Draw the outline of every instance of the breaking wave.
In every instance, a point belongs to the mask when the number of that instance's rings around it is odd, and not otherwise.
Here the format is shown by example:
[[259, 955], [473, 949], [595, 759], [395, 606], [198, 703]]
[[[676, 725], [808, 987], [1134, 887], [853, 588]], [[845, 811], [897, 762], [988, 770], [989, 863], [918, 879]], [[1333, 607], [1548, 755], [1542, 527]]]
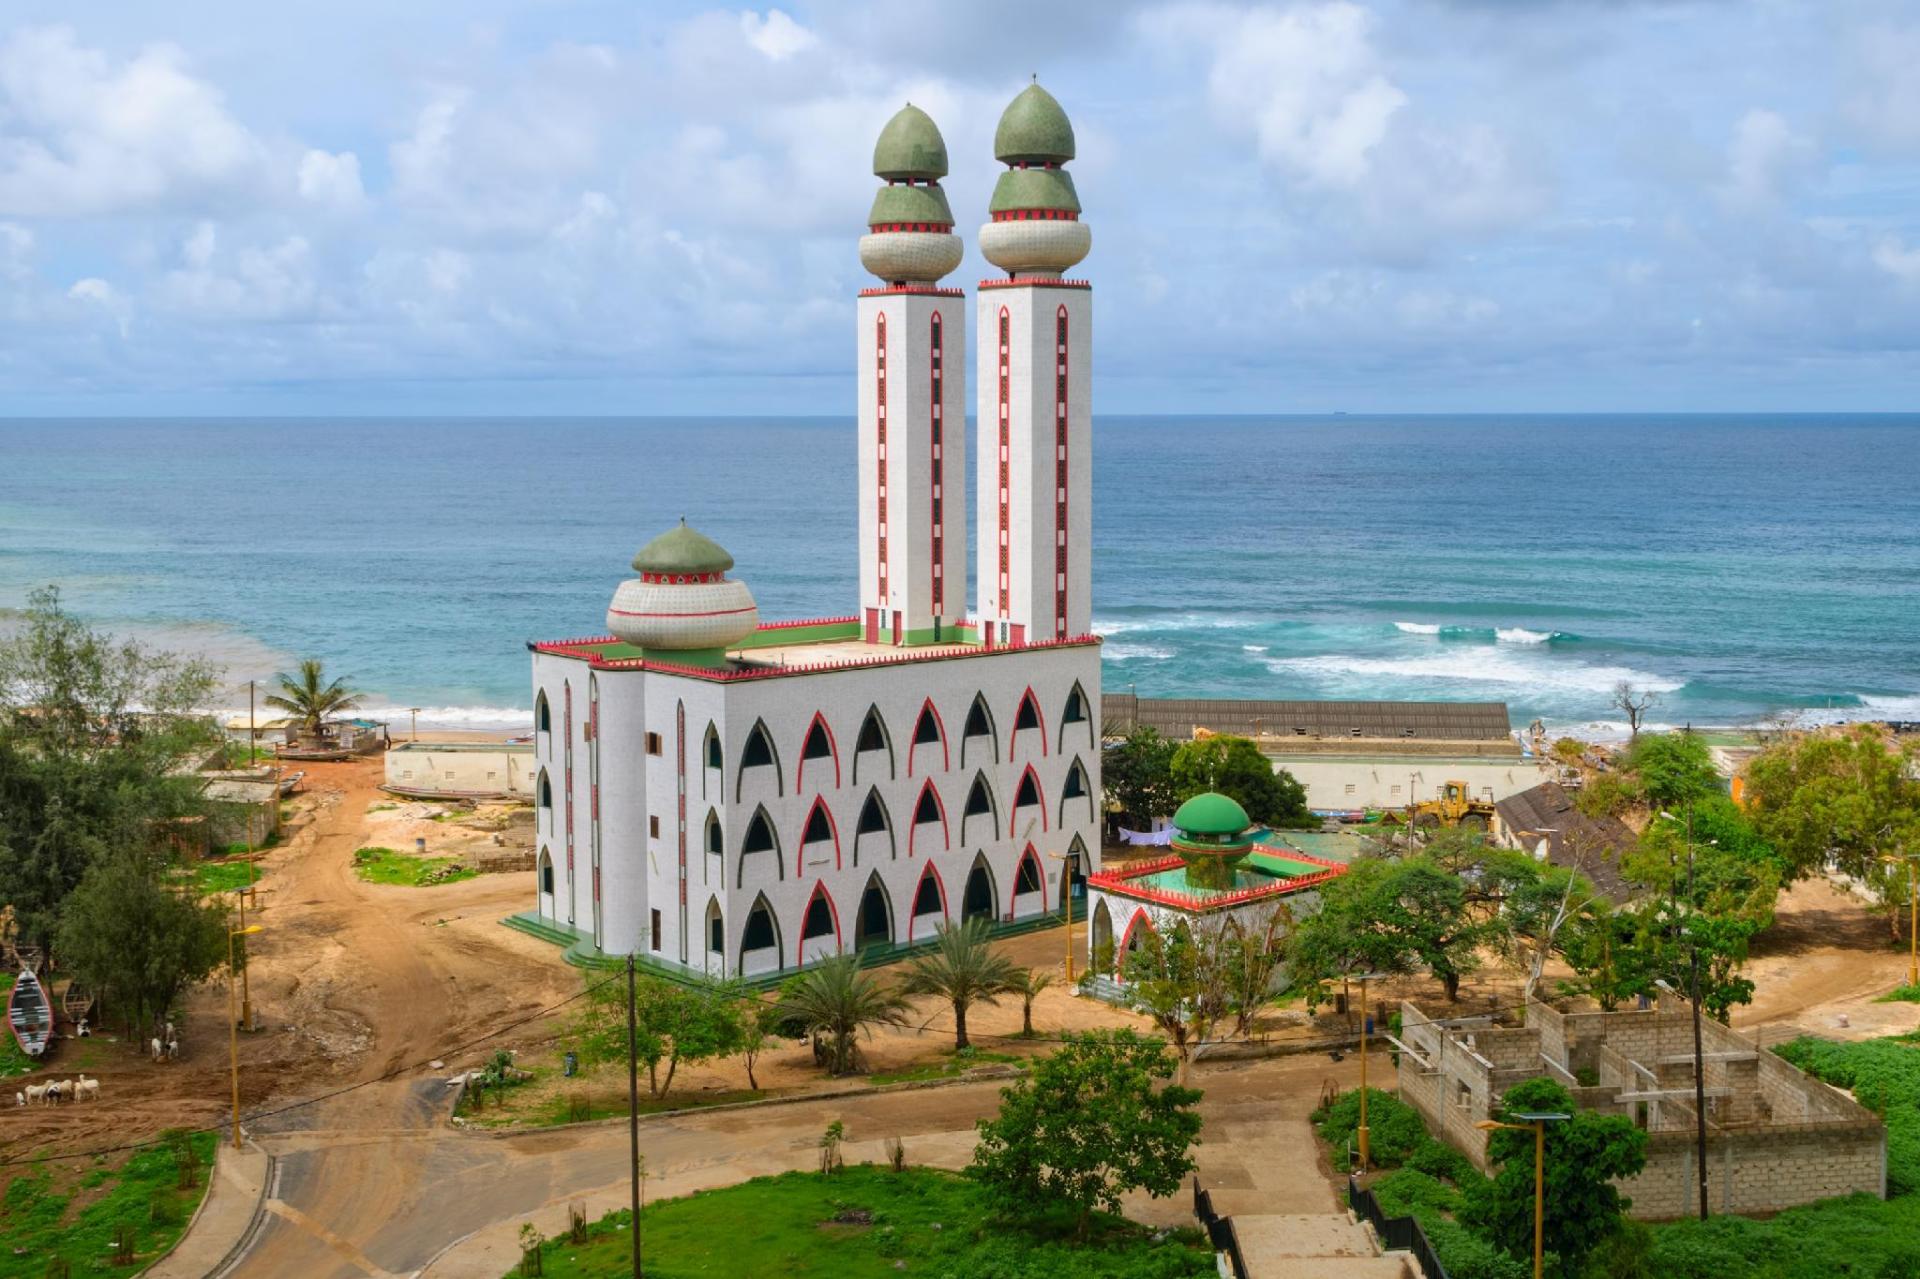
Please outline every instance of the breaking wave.
[[1373, 689], [1381, 680], [1513, 686], [1589, 695], [1610, 693], [1616, 684], [1627, 680], [1644, 689], [1669, 693], [1680, 688], [1683, 682], [1621, 665], [1584, 665], [1523, 657], [1520, 653], [1495, 649], [1457, 649], [1408, 658], [1370, 657], [1331, 654], [1266, 660], [1265, 665], [1276, 674], [1300, 676], [1322, 684], [1350, 689], [1363, 685]]

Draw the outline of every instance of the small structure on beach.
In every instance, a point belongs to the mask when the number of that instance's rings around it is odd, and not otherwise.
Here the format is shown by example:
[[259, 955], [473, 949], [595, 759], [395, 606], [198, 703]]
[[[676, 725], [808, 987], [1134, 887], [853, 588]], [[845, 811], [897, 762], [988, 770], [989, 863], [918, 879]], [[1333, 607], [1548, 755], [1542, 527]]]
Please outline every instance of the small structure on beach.
[[485, 742], [406, 742], [391, 747], [385, 755], [383, 791], [412, 798], [443, 799], [515, 799], [534, 801], [537, 775], [532, 741], [521, 743]]
[[1137, 862], [1095, 874], [1089, 880], [1088, 960], [1093, 972], [1111, 972], [1143, 941], [1145, 932], [1223, 919], [1240, 923], [1260, 917], [1282, 902], [1296, 912], [1317, 907], [1319, 886], [1348, 872], [1346, 864], [1290, 846], [1283, 834], [1255, 827], [1240, 804], [1224, 794], [1204, 793], [1185, 801], [1173, 817], [1172, 856]]
[[216, 849], [243, 843], [250, 849], [263, 846], [280, 832], [280, 805], [283, 789], [277, 770], [270, 767], [240, 770], [226, 770], [204, 774], [202, 793], [208, 804], [208, 822], [204, 828], [207, 841]]
[[343, 760], [359, 755], [369, 754], [390, 744], [389, 725], [384, 722], [361, 718], [323, 721], [316, 732], [310, 733], [296, 725], [288, 727], [286, 743], [276, 747], [276, 756], [285, 759], [315, 761]]

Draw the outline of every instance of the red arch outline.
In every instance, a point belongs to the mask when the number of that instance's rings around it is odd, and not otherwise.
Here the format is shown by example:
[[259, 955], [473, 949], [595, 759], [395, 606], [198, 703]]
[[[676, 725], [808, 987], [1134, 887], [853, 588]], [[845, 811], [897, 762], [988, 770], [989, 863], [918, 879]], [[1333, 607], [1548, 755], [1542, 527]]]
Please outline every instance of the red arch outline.
[[814, 725], [818, 724], [826, 733], [835, 773], [834, 788], [838, 789], [841, 784], [841, 764], [837, 749], [837, 740], [823, 713], [817, 710], [803, 735], [800, 749], [796, 780], [796, 791], [804, 790], [804, 770], [807, 762], [806, 744], [812, 733]]
[[806, 917], [814, 900], [823, 897], [828, 904], [833, 923], [836, 951], [843, 949], [843, 941], [836, 903], [824, 884], [824, 880], [817, 880], [815, 888], [806, 901], [799, 924], [796, 952], [796, 964], [804, 964], [804, 952], [808, 939], [805, 935]]
[[804, 852], [808, 844], [805, 833], [816, 809], [825, 813], [835, 851], [835, 870], [841, 869], [842, 850], [837, 828], [837, 822], [823, 796], [816, 795], [803, 820], [796, 846], [796, 876], [803, 879], [805, 871]]
[[[1031, 685], [1028, 685], [1021, 699], [1017, 703], [1010, 731], [1009, 748], [1009, 762], [1016, 761], [1019, 736], [1020, 731], [1038, 731], [1042, 745], [1043, 759], [1049, 755], [1049, 748], [1044, 713]], [[1037, 726], [1037, 730], [1022, 730], [1018, 725], [1021, 705], [1032, 702]]]
[[1116, 949], [1116, 967], [1124, 967], [1124, 958], [1137, 928], [1143, 924], [1149, 932], [1157, 932], [1145, 907], [1138, 907], [1131, 919]]
[[944, 721], [932, 699], [928, 697], [923, 701], [923, 705], [916, 717], [909, 739], [909, 756], [908, 777], [914, 776], [915, 753], [920, 743], [917, 739], [918, 727], [927, 713], [931, 712], [934, 718], [943, 754], [942, 772], [950, 771], [948, 737], [944, 728]]
[[944, 886], [944, 881], [935, 863], [930, 861], [916, 881], [913, 893], [909, 900], [909, 914], [907, 934], [907, 942], [912, 943], [914, 923], [917, 915], [914, 909], [919, 895], [920, 888], [929, 874], [933, 875], [940, 898], [942, 923], [950, 922], [948, 899]]
[[1029, 841], [1015, 864], [1009, 901], [1009, 919], [1015, 914], [1017, 897], [1019, 896], [1019, 871], [1022, 864], [1028, 861], [1034, 861], [1040, 885], [1037, 891], [1041, 899], [1044, 908], [1047, 896], [1044, 867], [1039, 859], [1034, 845]]
[[1019, 811], [1023, 807], [1019, 800], [1021, 785], [1031, 776], [1037, 799], [1035, 806], [1040, 809], [1043, 832], [1050, 830], [1043, 785], [1035, 772], [1033, 765], [1029, 763], [1016, 783], [1010, 801], [1010, 814], [1009, 837], [1014, 837], [1017, 832], [1017, 823]]
[[943, 799], [932, 778], [928, 778], [923, 781], [923, 787], [916, 794], [912, 810], [909, 815], [909, 857], [915, 856], [915, 843], [918, 827], [921, 823], [917, 818], [921, 799], [928, 791], [932, 792], [939, 810], [943, 834], [944, 850], [951, 850], [951, 834]]

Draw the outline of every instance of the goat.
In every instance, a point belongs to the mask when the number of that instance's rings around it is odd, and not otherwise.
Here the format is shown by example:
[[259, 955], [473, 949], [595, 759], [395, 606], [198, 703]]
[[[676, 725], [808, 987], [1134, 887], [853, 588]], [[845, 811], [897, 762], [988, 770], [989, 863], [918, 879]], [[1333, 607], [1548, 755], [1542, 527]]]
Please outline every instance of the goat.
[[74, 1099], [76, 1103], [82, 1101], [98, 1101], [99, 1095], [99, 1080], [90, 1078], [82, 1074], [74, 1085]]
[[18, 1106], [26, 1106], [26, 1098], [24, 1092], [16, 1091], [16, 1100]]
[[176, 1038], [169, 1038], [165, 1046], [165, 1055], [167, 1060], [171, 1061], [177, 1059], [180, 1051], [180, 1041]]
[[91, 1036], [87, 1017], [83, 1016], [78, 1020], [76, 1037], [82, 1038]]
[[74, 1085], [71, 1080], [61, 1080], [47, 1084], [47, 1094], [48, 1104], [56, 1104], [62, 1100], [72, 1099]]
[[43, 1104], [47, 1098], [47, 1091], [50, 1085], [46, 1083], [27, 1085], [24, 1091], [24, 1104]]

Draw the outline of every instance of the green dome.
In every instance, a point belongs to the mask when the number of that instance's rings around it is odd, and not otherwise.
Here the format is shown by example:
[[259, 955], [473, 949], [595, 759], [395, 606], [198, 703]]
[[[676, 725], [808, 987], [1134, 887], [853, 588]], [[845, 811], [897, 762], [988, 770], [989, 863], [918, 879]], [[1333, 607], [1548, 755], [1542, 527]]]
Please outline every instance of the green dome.
[[1063, 163], [1075, 157], [1075, 143], [1073, 129], [1064, 111], [1056, 100], [1035, 82], [1024, 89], [1005, 110], [995, 131], [995, 155], [1003, 163]]
[[1252, 824], [1244, 808], [1232, 798], [1222, 794], [1209, 792], [1194, 796], [1181, 805], [1174, 815], [1173, 824], [1181, 834], [1199, 836], [1236, 836], [1247, 830]]
[[688, 526], [683, 517], [679, 525], [649, 542], [637, 553], [632, 562], [633, 569], [642, 573], [685, 574], [725, 572], [734, 566], [733, 557], [715, 542]]
[[883, 128], [874, 150], [873, 169], [876, 176], [892, 181], [939, 179], [948, 173], [947, 149], [937, 126], [925, 112], [908, 103]]
[[895, 223], [931, 223], [947, 226], [953, 225], [953, 217], [944, 192], [939, 186], [894, 184], [883, 187], [877, 192], [869, 213], [868, 224], [872, 226]]
[[998, 177], [990, 202], [990, 213], [1029, 209], [1067, 210], [1078, 213], [1081, 208], [1071, 176], [1064, 169], [1008, 169]]

